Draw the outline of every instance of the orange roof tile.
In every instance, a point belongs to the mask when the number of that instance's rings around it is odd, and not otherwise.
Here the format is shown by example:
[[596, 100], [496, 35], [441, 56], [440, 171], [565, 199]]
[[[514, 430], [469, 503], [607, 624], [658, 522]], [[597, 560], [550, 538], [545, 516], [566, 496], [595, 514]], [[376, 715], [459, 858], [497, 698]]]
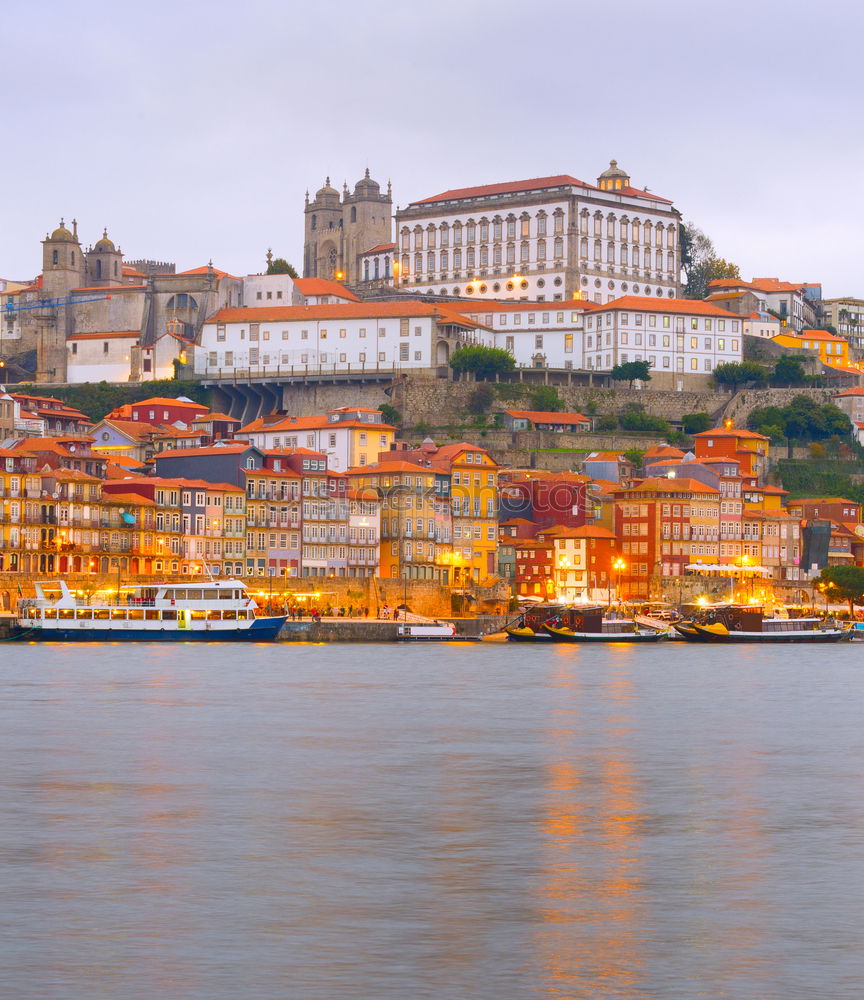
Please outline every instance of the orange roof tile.
[[[515, 194], [533, 191], [574, 186], [592, 190], [599, 191], [596, 186], [582, 181], [570, 175], [553, 175], [551, 176], [458, 189], [452, 189], [433, 196], [410, 203], [409, 207], [418, 206], [442, 202], [507, 194]], [[669, 200], [642, 189], [629, 186], [615, 191], [599, 192], [603, 195], [620, 195], [663, 202], [671, 204]]]
[[99, 340], [112, 339], [136, 339], [141, 335], [138, 329], [133, 331], [118, 331], [74, 334], [66, 338], [68, 341]]
[[596, 312], [620, 311], [673, 313], [687, 315], [702, 315], [721, 318], [726, 320], [735, 319], [734, 315], [723, 309], [703, 300], [681, 299], [662, 299], [643, 296], [628, 295], [617, 298], [606, 304], [594, 306]]
[[334, 280], [319, 278], [299, 278], [294, 280], [294, 285], [304, 296], [333, 295], [356, 302], [362, 301], [342, 283]]
[[576, 424], [585, 423], [590, 424], [590, 419], [577, 412], [561, 412], [518, 410], [504, 410], [503, 412], [517, 419], [524, 419], [536, 423], [547, 423]]
[[396, 430], [393, 425], [375, 422], [358, 420], [342, 420], [334, 422], [329, 420], [325, 414], [306, 417], [287, 417], [276, 422], [270, 421], [263, 417], [258, 418], [249, 424], [239, 428], [235, 433], [239, 434], [277, 431], [281, 433], [294, 430], [307, 430], [328, 428], [334, 431], [338, 428]]
[[368, 250], [363, 252], [363, 255], [368, 254], [374, 254], [372, 253], [391, 251], [395, 249], [396, 245], [395, 243], [383, 243], [375, 246]]
[[448, 308], [446, 303], [433, 303], [417, 300], [403, 302], [394, 301], [375, 303], [364, 302], [298, 306], [246, 307], [223, 308], [208, 318], [207, 323], [258, 322], [287, 322], [293, 320], [319, 320], [394, 318], [433, 316], [440, 318], [444, 322], [457, 322], [467, 327], [474, 327], [478, 324], [457, 312], [456, 307]]
[[636, 485], [626, 488], [621, 488], [619, 492], [664, 492], [668, 493], [685, 492], [708, 493], [719, 494], [719, 490], [694, 479], [684, 478], [671, 479], [665, 477], [649, 477], [642, 480]]
[[738, 428], [733, 428], [717, 427], [712, 429], [694, 434], [694, 438], [711, 438], [732, 437], [742, 439], [770, 440], [769, 438], [756, 432]]
[[220, 279], [227, 277], [236, 280], [241, 280], [233, 275], [209, 265], [203, 265], [198, 267], [178, 272], [179, 275], [206, 275], [211, 272]]

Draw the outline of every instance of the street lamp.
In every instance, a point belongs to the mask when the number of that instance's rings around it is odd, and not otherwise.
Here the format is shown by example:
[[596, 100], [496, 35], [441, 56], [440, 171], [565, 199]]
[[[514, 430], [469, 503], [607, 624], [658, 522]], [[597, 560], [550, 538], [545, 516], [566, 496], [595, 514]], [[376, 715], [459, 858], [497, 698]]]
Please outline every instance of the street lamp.
[[623, 570], [626, 569], [626, 562], [620, 557], [613, 562], [612, 567], [613, 572], [618, 574], [615, 578], [615, 596], [616, 602], [620, 600], [619, 590], [620, 580], [620, 575]]
[[571, 564], [570, 559], [566, 556], [562, 555], [559, 560], [560, 580], [559, 578], [558, 596], [562, 598], [566, 599], [567, 581], [567, 572]]

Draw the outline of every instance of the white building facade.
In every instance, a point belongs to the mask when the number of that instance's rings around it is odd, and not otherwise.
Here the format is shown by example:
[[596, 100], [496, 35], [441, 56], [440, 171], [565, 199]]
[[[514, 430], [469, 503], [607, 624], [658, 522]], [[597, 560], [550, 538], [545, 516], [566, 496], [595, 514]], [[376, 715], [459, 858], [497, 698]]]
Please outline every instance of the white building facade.
[[629, 176], [613, 161], [594, 186], [567, 175], [448, 191], [410, 204], [396, 214], [396, 285], [428, 293], [481, 298], [508, 298], [563, 302], [578, 294], [595, 303], [605, 303], [624, 294], [642, 294], [665, 298], [676, 298], [680, 289], [679, 214], [670, 200], [631, 186]]
[[652, 367], [652, 388], [681, 390], [705, 384], [718, 364], [742, 361], [742, 319], [704, 301], [679, 299], [663, 302], [646, 297], [628, 296], [590, 311], [585, 318], [584, 347], [585, 368], [590, 371], [609, 371], [617, 365], [633, 361], [649, 361]]
[[204, 323], [200, 341], [194, 352], [194, 372], [205, 377], [229, 376], [241, 372], [271, 374], [304, 372], [310, 374], [349, 371], [387, 371], [431, 369], [448, 363], [451, 351], [467, 344], [492, 345], [493, 333], [449, 308], [426, 302], [385, 302], [336, 305], [227, 309], [220, 310]]

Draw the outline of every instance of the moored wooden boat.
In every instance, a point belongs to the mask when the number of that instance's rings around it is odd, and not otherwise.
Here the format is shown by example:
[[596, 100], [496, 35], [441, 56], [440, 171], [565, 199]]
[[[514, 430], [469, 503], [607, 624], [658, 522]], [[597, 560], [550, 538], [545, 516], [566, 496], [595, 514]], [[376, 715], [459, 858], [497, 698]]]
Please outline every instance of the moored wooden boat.
[[572, 607], [563, 610], [557, 617], [545, 622], [543, 628], [555, 642], [588, 643], [655, 642], [668, 637], [668, 630], [641, 625], [632, 619], [624, 618], [605, 618], [603, 608], [599, 607]]
[[509, 640], [516, 642], [551, 642], [551, 637], [543, 628], [544, 622], [556, 616], [561, 612], [563, 605], [559, 604], [540, 604], [523, 610], [519, 617], [513, 622], [505, 626], [503, 630], [507, 635]]
[[677, 623], [673, 626], [682, 638], [691, 642], [714, 643], [831, 643], [851, 640], [852, 628], [848, 625], [826, 621], [816, 616], [793, 618], [766, 617], [763, 608], [735, 605], [711, 610], [699, 619], [692, 619]]

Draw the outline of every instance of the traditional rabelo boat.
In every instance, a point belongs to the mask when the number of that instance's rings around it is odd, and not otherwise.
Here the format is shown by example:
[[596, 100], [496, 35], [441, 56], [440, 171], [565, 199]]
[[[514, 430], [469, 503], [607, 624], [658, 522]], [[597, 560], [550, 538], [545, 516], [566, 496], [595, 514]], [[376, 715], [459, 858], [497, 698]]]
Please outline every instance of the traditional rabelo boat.
[[285, 616], [258, 617], [256, 604], [243, 582], [236, 580], [217, 580], [172, 584], [150, 584], [121, 588], [115, 602], [79, 599], [63, 580], [35, 583], [36, 597], [21, 602], [17, 638], [26, 641], [84, 642], [103, 641], [210, 641], [267, 641], [275, 639], [285, 622]]
[[564, 604], [539, 604], [524, 608], [517, 619], [504, 627], [504, 631], [511, 641], [522, 642], [551, 642], [552, 636], [542, 628], [546, 621], [556, 617], [563, 610]]
[[850, 640], [852, 636], [851, 625], [827, 621], [817, 616], [795, 618], [766, 616], [764, 607], [730, 605], [711, 609], [701, 615], [675, 623], [673, 627], [683, 639], [694, 642], [713, 643], [783, 643], [804, 642], [829, 643]]
[[668, 630], [664, 628], [654, 628], [640, 624], [633, 619], [622, 617], [604, 617], [604, 607], [583, 607], [573, 606], [564, 609], [556, 616], [544, 622], [543, 628], [555, 642], [586, 643], [654, 642], [668, 637]]

